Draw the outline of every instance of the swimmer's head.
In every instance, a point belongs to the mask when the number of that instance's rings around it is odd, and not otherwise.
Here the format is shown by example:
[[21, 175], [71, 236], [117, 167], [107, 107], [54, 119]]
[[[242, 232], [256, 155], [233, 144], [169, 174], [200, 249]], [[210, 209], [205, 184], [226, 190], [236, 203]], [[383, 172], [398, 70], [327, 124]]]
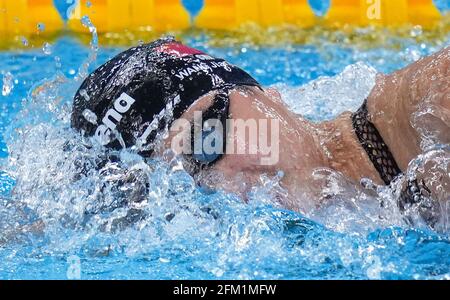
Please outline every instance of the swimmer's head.
[[[186, 170], [199, 178], [199, 184], [240, 193], [241, 186], [250, 187], [259, 180], [261, 174], [276, 174], [281, 170], [295, 169], [295, 173], [307, 172], [321, 154], [316, 151], [314, 138], [305, 132], [309, 130], [306, 121], [303, 121], [284, 104], [279, 93], [273, 89], [262, 89], [258, 82], [243, 70], [220, 59], [212, 57], [195, 49], [187, 47], [172, 39], [162, 39], [150, 44], [129, 49], [100, 67], [86, 79], [75, 96], [71, 125], [90, 140], [109, 149], [130, 149], [147, 157], [164, 154], [168, 149], [185, 157]], [[209, 144], [212, 136], [215, 147], [217, 140], [221, 148], [218, 152], [197, 151], [195, 143], [200, 140], [200, 147]], [[191, 153], [178, 150], [179, 137], [188, 137]], [[211, 129], [204, 123], [220, 120], [227, 130]], [[196, 135], [195, 113], [200, 113], [202, 119], [199, 139]], [[191, 125], [186, 132], [177, 122]], [[300, 156], [302, 160], [302, 168], [294, 164]], [[223, 180], [218, 180], [213, 174], [219, 174]]]
[[75, 96], [72, 117], [72, 127], [81, 132], [84, 136], [93, 138], [95, 142], [111, 149], [134, 148], [144, 155], [152, 155], [154, 143], [160, 133], [171, 126], [173, 122], [179, 118], [200, 98], [209, 93], [217, 91], [215, 104], [209, 116], [222, 119], [228, 117], [229, 103], [228, 92], [237, 86], [259, 86], [258, 82], [241, 69], [228, 63], [224, 60], [212, 57], [198, 50], [187, 47], [171, 38], [165, 38], [152, 43], [132, 48], [120, 54], [97, 69], [86, 79]]

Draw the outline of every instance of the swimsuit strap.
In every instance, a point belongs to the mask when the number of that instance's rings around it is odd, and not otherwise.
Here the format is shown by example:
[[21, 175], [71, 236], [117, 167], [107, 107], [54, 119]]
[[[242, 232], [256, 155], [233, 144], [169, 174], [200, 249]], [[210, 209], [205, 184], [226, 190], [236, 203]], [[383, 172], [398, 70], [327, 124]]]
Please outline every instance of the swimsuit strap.
[[385, 184], [389, 185], [396, 177], [402, 173], [394, 157], [378, 131], [374, 124], [369, 121], [368, 116], [368, 112], [367, 99], [362, 106], [352, 117], [353, 126], [356, 134], [361, 144], [367, 153], [370, 159], [380, 175]]

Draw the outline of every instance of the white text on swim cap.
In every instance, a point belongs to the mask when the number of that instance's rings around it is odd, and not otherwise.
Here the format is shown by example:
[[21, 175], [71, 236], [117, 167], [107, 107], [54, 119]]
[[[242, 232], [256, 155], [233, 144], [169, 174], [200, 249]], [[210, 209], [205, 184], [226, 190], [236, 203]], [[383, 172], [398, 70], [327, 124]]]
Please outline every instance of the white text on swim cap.
[[111, 142], [111, 135], [112, 131], [116, 130], [117, 126], [121, 121], [123, 117], [123, 114], [127, 113], [131, 109], [132, 105], [137, 101], [126, 93], [122, 93], [120, 97], [114, 102], [114, 108], [111, 108], [106, 114], [102, 121], [104, 123], [98, 127], [95, 134], [95, 138], [104, 146]]

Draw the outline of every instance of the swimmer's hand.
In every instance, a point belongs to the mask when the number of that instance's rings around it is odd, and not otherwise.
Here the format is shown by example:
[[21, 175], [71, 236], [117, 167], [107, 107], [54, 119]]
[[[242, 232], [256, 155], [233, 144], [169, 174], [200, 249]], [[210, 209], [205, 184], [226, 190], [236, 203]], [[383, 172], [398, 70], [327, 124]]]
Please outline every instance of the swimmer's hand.
[[435, 229], [442, 231], [447, 231], [450, 227], [449, 219], [450, 213], [450, 178], [448, 175], [450, 172], [450, 151], [445, 149], [438, 149], [425, 153], [411, 163], [402, 188], [402, 194], [399, 203], [401, 210], [406, 212], [406, 214], [410, 219], [414, 219], [414, 216], [420, 216], [426, 224]]

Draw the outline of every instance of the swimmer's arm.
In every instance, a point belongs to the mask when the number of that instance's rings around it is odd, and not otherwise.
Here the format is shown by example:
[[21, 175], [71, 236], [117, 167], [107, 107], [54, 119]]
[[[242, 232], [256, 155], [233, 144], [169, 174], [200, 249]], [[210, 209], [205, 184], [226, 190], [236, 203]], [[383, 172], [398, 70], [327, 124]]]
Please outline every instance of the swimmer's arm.
[[402, 170], [405, 171], [410, 161], [419, 155], [427, 142], [427, 138], [432, 138], [431, 143], [450, 144], [450, 46], [433, 55], [422, 59], [401, 70], [388, 75], [379, 75], [376, 85], [368, 99], [369, 111], [372, 121], [378, 129], [394, 155]]

